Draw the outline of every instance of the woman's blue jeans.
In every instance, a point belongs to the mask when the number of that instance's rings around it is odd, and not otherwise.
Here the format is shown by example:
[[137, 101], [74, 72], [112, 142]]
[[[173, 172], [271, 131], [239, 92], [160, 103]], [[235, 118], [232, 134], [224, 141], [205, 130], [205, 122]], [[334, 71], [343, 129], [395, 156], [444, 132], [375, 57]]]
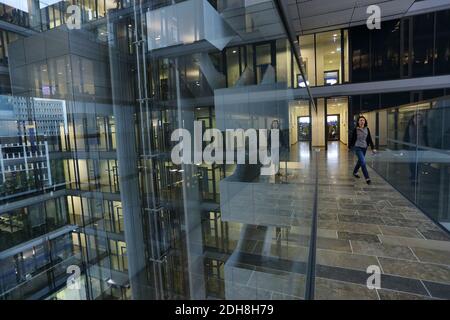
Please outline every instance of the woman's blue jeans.
[[367, 150], [367, 148], [363, 148], [355, 146], [354, 149], [353, 149], [358, 159], [358, 162], [357, 162], [353, 171], [354, 174], [357, 174], [360, 168], [362, 169], [364, 177], [369, 180], [369, 176], [367, 168], [365, 159], [365, 155]]

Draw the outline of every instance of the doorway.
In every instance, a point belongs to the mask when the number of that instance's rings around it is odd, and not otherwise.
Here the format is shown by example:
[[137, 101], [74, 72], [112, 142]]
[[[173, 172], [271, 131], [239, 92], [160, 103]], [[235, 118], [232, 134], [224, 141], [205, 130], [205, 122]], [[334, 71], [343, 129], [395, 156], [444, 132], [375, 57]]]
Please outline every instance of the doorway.
[[298, 118], [297, 116], [298, 136], [298, 141], [311, 141], [311, 117], [309, 116], [299, 116]]
[[338, 114], [334, 114], [332, 115], [327, 115], [327, 141], [339, 141], [340, 139], [340, 115]]

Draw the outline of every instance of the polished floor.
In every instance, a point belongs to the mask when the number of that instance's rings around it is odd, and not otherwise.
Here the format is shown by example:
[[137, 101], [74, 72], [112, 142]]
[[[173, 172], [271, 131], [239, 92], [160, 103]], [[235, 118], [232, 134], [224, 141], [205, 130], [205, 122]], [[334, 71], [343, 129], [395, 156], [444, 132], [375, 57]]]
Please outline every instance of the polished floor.
[[[261, 178], [251, 187], [254, 197], [252, 206], [238, 197], [249, 191], [243, 189], [234, 197], [229, 197], [228, 203], [231, 214], [221, 217], [227, 224], [227, 241], [231, 254], [214, 255], [213, 250], [209, 253], [213, 258], [224, 260], [224, 277], [221, 281], [225, 299], [305, 299], [305, 283], [309, 260], [308, 255], [311, 242], [311, 227], [313, 214], [316, 174], [318, 183], [316, 254], [314, 292], [314, 299], [450, 299], [450, 237], [369, 167], [372, 183], [368, 186], [363, 179], [356, 179], [351, 174], [356, 158], [342, 143], [334, 142], [329, 145], [328, 150], [311, 149], [305, 144], [293, 146], [290, 162], [281, 166], [282, 177]], [[381, 270], [380, 289], [368, 289], [367, 284], [368, 274], [367, 269], [376, 265]], [[271, 188], [270, 192], [258, 193], [255, 184], [265, 184], [264, 190]], [[256, 223], [251, 225], [248, 216]]]

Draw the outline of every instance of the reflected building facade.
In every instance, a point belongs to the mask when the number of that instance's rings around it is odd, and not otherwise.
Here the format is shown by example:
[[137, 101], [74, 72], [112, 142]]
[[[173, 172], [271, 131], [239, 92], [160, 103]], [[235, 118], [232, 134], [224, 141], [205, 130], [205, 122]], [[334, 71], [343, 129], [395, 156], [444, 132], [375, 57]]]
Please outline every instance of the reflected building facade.
[[[366, 113], [376, 128], [377, 146], [390, 146], [385, 137], [399, 130], [398, 118], [402, 109], [380, 111], [386, 108], [450, 93], [449, 89], [438, 84], [426, 90], [404, 89], [401, 93], [369, 92], [352, 87], [344, 87], [340, 93], [333, 88], [365, 82], [412, 79], [427, 76], [450, 75], [448, 9], [384, 22], [381, 31], [368, 32], [365, 25], [293, 36], [285, 22], [285, 12], [272, 0], [251, 1], [212, 1], [202, 0], [168, 1], [111, 0], [91, 1], [31, 1], [16, 7], [14, 1], [0, 1], [0, 19], [7, 27], [0, 36], [0, 162], [0, 299], [270, 299], [277, 295], [289, 299], [309, 299], [310, 250], [314, 250], [314, 186], [316, 165], [303, 158], [292, 150], [306, 140], [311, 147], [324, 147], [333, 139], [347, 144], [355, 115]], [[194, 134], [194, 121], [201, 121], [203, 130], [215, 128], [223, 134], [229, 129], [270, 129], [274, 120], [279, 123], [284, 145], [279, 169], [284, 175], [283, 184], [279, 175], [261, 175], [261, 165], [242, 165], [223, 161], [174, 164], [170, 153], [178, 141], [173, 138], [173, 130], [183, 128]], [[67, 28], [69, 4], [80, 7], [81, 30]], [[73, 290], [68, 281], [70, 266], [78, 268], [80, 289]], [[450, 211], [440, 211], [437, 222], [449, 223]], [[385, 136], [381, 124], [383, 115], [391, 126]], [[423, 23], [433, 25], [433, 29], [420, 31], [415, 26]], [[238, 151], [247, 146], [224, 141]], [[203, 139], [202, 150], [212, 141]], [[333, 123], [324, 121], [328, 114]]]

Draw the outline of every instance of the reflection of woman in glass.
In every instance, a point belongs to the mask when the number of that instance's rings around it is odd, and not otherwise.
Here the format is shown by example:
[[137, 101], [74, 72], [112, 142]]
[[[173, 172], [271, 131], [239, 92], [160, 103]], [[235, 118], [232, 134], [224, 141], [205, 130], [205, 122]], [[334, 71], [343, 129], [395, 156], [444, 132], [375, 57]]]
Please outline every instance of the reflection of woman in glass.
[[[278, 146], [280, 147], [281, 136], [281, 132], [279, 122], [278, 120], [273, 120], [271, 124], [270, 129], [278, 129], [279, 131], [279, 142]], [[271, 152], [272, 140], [271, 134], [271, 130], [269, 130], [268, 133], [268, 148], [269, 152]], [[279, 163], [278, 163], [276, 164], [275, 165], [275, 171], [277, 176], [282, 174], [279, 173]], [[281, 151], [279, 149], [275, 151], [277, 152]]]
[[[405, 146], [407, 150], [415, 151], [417, 147], [424, 146], [428, 146], [427, 128], [424, 122], [421, 112], [413, 115], [409, 121], [405, 131], [404, 137], [404, 141], [410, 145]], [[416, 159], [415, 154], [411, 151], [411, 159], [409, 163], [410, 175], [411, 180], [415, 181], [417, 177], [417, 168], [419, 165], [419, 163], [416, 164]]]
[[[281, 128], [279, 120], [273, 120], [271, 124], [270, 129], [278, 129], [279, 131], [278, 151], [275, 151], [279, 153], [279, 160], [282, 161], [280, 160], [286, 161], [289, 154], [289, 144], [288, 135], [289, 133], [282, 129]], [[271, 132], [272, 131], [268, 130], [268, 144], [267, 142], [269, 152], [271, 152], [271, 145], [272, 143]], [[277, 176], [280, 176], [281, 174], [279, 171], [279, 163], [275, 165], [275, 171]]]
[[357, 127], [353, 131], [352, 137], [348, 148], [353, 149], [353, 150], [358, 158], [358, 160], [353, 171], [353, 176], [357, 178], [361, 178], [358, 174], [359, 169], [361, 168], [364, 176], [368, 185], [371, 181], [367, 169], [366, 165], [365, 156], [369, 144], [374, 154], [376, 152], [371, 136], [369, 128], [367, 126], [367, 119], [363, 116], [358, 117]]

